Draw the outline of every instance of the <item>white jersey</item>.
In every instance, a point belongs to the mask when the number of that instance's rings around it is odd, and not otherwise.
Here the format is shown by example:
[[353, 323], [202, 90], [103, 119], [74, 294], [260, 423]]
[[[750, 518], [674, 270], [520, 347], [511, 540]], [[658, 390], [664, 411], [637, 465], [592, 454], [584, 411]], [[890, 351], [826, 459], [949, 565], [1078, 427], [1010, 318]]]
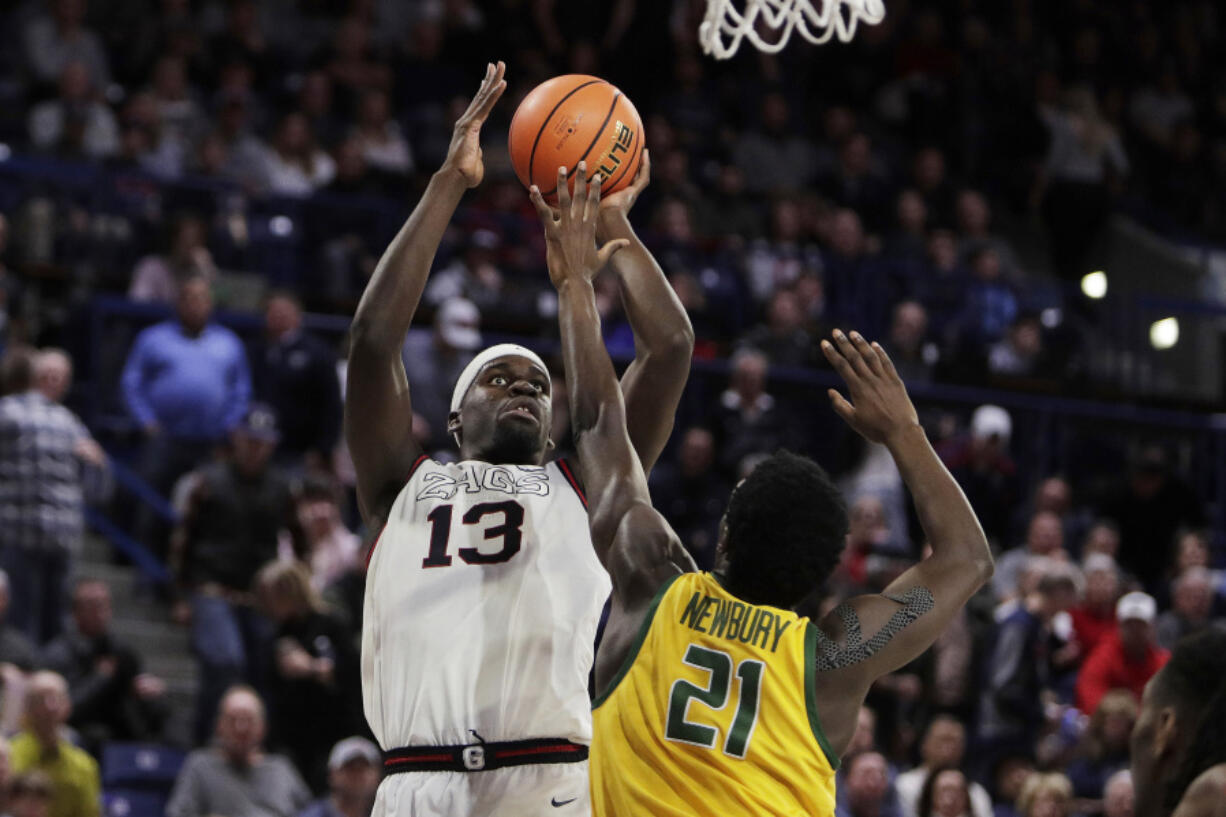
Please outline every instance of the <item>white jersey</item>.
[[598, 620], [612, 584], [592, 549], [584, 498], [568, 466], [560, 461], [543, 466], [494, 465], [475, 461], [445, 464], [421, 458], [398, 496], [368, 562], [362, 638], [362, 683], [365, 714], [381, 748], [472, 744], [477, 738], [492, 742], [555, 737], [589, 745], [593, 736], [588, 681]]

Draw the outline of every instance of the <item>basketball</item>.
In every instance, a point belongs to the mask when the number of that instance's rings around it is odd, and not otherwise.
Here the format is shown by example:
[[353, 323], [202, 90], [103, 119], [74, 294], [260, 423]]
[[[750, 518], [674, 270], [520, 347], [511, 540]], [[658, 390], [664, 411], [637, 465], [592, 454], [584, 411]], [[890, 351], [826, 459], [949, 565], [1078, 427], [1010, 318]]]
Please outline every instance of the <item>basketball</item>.
[[509, 145], [512, 162], [518, 178], [525, 187], [538, 186], [547, 202], [557, 204], [557, 169], [564, 165], [571, 174], [580, 161], [586, 161], [589, 177], [598, 172], [603, 180], [602, 193], [618, 192], [632, 182], [638, 169], [644, 144], [644, 134], [640, 116], [628, 97], [613, 85], [595, 76], [573, 74], [555, 77], [539, 85], [526, 96], [517, 109], [510, 126]]

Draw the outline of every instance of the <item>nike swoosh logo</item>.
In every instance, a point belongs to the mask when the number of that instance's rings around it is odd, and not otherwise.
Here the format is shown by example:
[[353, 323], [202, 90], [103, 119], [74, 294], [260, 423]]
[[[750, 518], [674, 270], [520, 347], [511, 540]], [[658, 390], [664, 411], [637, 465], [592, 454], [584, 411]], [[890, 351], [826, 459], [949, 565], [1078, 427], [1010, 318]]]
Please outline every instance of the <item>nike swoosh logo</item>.
[[551, 798], [551, 806], [555, 807], [560, 807], [568, 804], [575, 801], [578, 798], [571, 798], [563, 801], [559, 801], [555, 798]]

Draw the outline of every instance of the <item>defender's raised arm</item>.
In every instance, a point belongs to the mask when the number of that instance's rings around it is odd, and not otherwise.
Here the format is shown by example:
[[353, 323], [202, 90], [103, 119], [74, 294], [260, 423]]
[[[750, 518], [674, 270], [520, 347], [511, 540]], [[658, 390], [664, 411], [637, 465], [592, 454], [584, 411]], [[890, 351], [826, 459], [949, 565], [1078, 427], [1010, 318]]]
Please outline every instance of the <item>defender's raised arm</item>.
[[345, 413], [345, 434], [356, 469], [359, 503], [366, 518], [383, 514], [421, 450], [412, 435], [412, 414], [409, 386], [401, 358], [402, 344], [420, 300], [435, 253], [464, 191], [481, 183], [484, 173], [480, 143], [480, 129], [505, 88], [505, 64], [489, 65], [483, 83], [464, 114], [456, 122], [447, 158], [432, 178], [417, 206], [382, 256], [357, 308], [352, 326]]
[[836, 413], [867, 440], [887, 446], [913, 499], [933, 555], [906, 571], [880, 594], [859, 596], [838, 607], [820, 625], [827, 638], [818, 657], [818, 700], [827, 703], [822, 714], [833, 746], [840, 751], [853, 732], [856, 713], [872, 681], [906, 664], [927, 649], [971, 596], [990, 578], [993, 568], [989, 545], [968, 500], [929, 444], [903, 384], [884, 349], [853, 332], [849, 336], [836, 329], [833, 343], [823, 340], [822, 351], [847, 384], [850, 401], [831, 388], [829, 395]]
[[618, 278], [622, 301], [634, 336], [635, 357], [621, 378], [629, 436], [645, 473], [649, 474], [670, 436], [677, 407], [688, 378], [694, 343], [693, 329], [684, 308], [659, 265], [636, 234], [628, 219], [629, 211], [650, 180], [650, 154], [644, 149], [640, 167], [633, 183], [628, 187], [603, 199], [600, 204], [596, 237], [603, 241], [623, 239], [629, 242], [626, 247], [612, 256], [609, 265]]
[[597, 249], [595, 238], [600, 194], [599, 177], [588, 184], [583, 163], [576, 172], [574, 196], [569, 195], [565, 168], [559, 170], [559, 211], [551, 211], [535, 187], [531, 197], [545, 226], [549, 275], [559, 294], [559, 318], [565, 368], [567, 373], [575, 439], [589, 499], [590, 524], [594, 548], [614, 580], [614, 595], [625, 603], [628, 592], [636, 598], [646, 592], [648, 599], [658, 585], [654, 573], [669, 570], [668, 563], [675, 558], [689, 569], [692, 563], [663, 519], [652, 509], [643, 467], [632, 445], [626, 426], [626, 405], [602, 337], [592, 279], [614, 253], [625, 252], [630, 240], [618, 238]]

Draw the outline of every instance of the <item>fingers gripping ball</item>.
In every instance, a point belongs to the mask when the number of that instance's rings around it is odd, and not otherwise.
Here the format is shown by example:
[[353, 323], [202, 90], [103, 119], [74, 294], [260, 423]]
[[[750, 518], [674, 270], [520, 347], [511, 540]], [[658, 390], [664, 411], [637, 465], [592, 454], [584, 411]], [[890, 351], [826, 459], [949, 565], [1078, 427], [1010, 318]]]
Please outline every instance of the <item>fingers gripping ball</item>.
[[[524, 187], [538, 186], [549, 205], [557, 205], [557, 172], [559, 167], [575, 168], [581, 160], [586, 160], [589, 177], [598, 173], [602, 179], [602, 193], [608, 195], [626, 187], [635, 179], [644, 146], [644, 134], [640, 116], [631, 101], [614, 86], [594, 76], [573, 74], [555, 77], [534, 88], [520, 104], [510, 126], [509, 145], [513, 166]], [[573, 192], [573, 172], [569, 182]]]

